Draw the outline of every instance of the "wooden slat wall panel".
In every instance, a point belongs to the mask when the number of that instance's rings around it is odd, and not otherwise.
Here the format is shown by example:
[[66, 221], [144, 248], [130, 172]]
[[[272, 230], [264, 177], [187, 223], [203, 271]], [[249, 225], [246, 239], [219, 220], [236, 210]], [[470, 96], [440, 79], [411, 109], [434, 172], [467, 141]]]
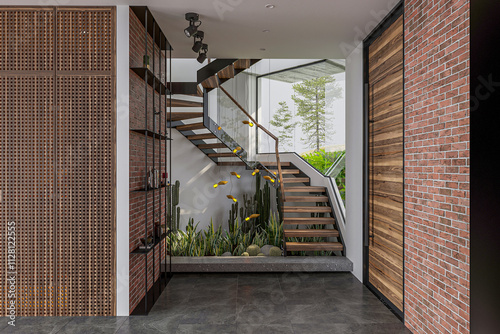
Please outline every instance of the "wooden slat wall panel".
[[403, 311], [403, 128], [403, 18], [399, 17], [369, 48], [369, 116], [370, 122], [369, 135], [369, 228], [371, 236], [369, 246], [369, 282], [399, 309]]
[[[88, 315], [115, 315], [115, 131], [115, 9], [110, 7], [92, 8], [0, 8], [0, 130], [1, 152], [0, 188], [2, 197], [0, 205], [0, 228], [6, 232], [8, 221], [15, 221], [17, 229], [17, 316]], [[7, 292], [6, 267], [2, 265], [0, 271], [0, 315], [6, 315]], [[2, 232], [0, 259], [7, 263], [7, 240]]]
[[17, 315], [28, 316], [53, 316], [53, 271], [54, 267], [53, 248], [53, 176], [53, 131], [54, 127], [53, 108], [53, 77], [44, 77], [4, 75], [0, 74], [0, 124], [1, 158], [0, 184], [3, 198], [0, 208], [1, 239], [0, 256], [2, 263], [0, 272], [1, 286], [0, 315], [6, 315], [7, 291], [7, 222], [14, 221], [16, 229], [17, 299]]

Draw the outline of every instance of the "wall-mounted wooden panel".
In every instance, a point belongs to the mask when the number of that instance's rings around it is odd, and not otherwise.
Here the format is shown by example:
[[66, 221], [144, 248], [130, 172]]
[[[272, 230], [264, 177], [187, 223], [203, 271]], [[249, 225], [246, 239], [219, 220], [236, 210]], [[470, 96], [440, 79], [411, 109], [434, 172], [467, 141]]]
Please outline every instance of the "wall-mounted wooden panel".
[[369, 164], [368, 177], [368, 224], [369, 234], [368, 257], [368, 282], [399, 310], [403, 312], [403, 157], [403, 37], [403, 17], [401, 16], [388, 27], [368, 48], [368, 157]]
[[54, 48], [54, 8], [27, 8], [23, 9], [9, 8], [0, 8], [0, 71], [52, 71], [54, 64], [53, 60]]
[[[17, 274], [16, 314], [20, 316], [59, 315], [67, 316], [115, 314], [115, 125], [115, 8], [53, 8], [0, 8], [0, 128], [1, 154], [0, 188], [2, 195], [0, 206], [0, 228], [5, 232], [9, 221], [15, 221], [17, 236], [16, 250]], [[0, 300], [1, 315], [5, 315], [8, 298], [7, 270], [3, 265], [0, 270], [1, 281]], [[1, 237], [0, 260], [7, 263], [7, 240], [3, 232]]]
[[[3, 316], [8, 302], [12, 300], [7, 294], [8, 285], [7, 278], [16, 277], [17, 295], [15, 299], [18, 315], [35, 316], [46, 316], [53, 315], [54, 307], [53, 275], [54, 271], [53, 233], [54, 229], [54, 204], [53, 200], [54, 190], [54, 152], [53, 77], [44, 77], [5, 75], [0, 74], [0, 125], [1, 157], [0, 184], [2, 195], [0, 207], [1, 245], [0, 250], [1, 272], [0, 309]], [[16, 275], [11, 275], [7, 265], [9, 246], [14, 246], [16, 258]], [[9, 244], [6, 236], [8, 222], [15, 222], [15, 244]]]

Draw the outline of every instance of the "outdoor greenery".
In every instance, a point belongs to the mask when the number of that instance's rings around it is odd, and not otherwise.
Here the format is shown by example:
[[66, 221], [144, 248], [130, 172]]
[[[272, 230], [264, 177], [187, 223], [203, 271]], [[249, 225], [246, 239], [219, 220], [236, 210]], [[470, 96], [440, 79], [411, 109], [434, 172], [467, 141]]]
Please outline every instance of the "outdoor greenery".
[[273, 118], [270, 122], [271, 125], [279, 129], [278, 132], [278, 136], [280, 148], [285, 151], [291, 150], [293, 146], [294, 136], [294, 129], [297, 122], [293, 122], [293, 116], [286, 102], [282, 101], [283, 102], [279, 102], [280, 107], [274, 114]]
[[300, 125], [307, 138], [300, 138], [308, 147], [313, 148], [317, 151], [326, 143], [328, 138], [327, 125], [332, 121], [331, 117], [326, 113], [326, 109], [330, 106], [334, 98], [341, 98], [342, 91], [341, 87], [331, 84], [329, 88], [332, 94], [332, 99], [326, 99], [326, 86], [335, 82], [334, 78], [330, 76], [325, 76], [297, 83], [293, 85], [294, 95], [291, 97], [297, 106], [297, 114], [301, 119]]
[[[323, 174], [332, 166], [335, 161], [340, 155], [346, 153], [344, 151], [327, 152], [323, 149], [309, 153], [301, 155], [307, 161], [314, 167]], [[342, 198], [345, 202], [345, 168], [343, 168], [341, 172], [337, 175], [336, 180], [337, 186]]]

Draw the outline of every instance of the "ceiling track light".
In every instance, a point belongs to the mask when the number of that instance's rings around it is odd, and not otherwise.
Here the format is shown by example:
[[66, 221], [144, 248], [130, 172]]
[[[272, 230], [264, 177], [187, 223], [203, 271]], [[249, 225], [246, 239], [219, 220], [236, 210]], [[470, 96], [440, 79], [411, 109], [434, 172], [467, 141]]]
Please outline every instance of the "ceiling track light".
[[199, 14], [190, 12], [185, 14], [185, 19], [189, 21], [189, 26], [185, 29], [184, 30], [185, 35], [189, 38], [196, 34], [197, 31], [202, 22], [199, 19]]
[[206, 44], [202, 44], [202, 48], [201, 46], [202, 52], [200, 52], [197, 58], [197, 60], [199, 63], [203, 63], [207, 58], [208, 49], [208, 45]]
[[187, 37], [193, 37], [194, 41], [192, 49], [195, 53], [198, 53], [197, 61], [202, 64], [207, 58], [208, 48], [207, 44], [203, 43], [204, 35], [204, 31], [198, 31], [198, 27], [203, 23], [199, 19], [199, 14], [191, 12], [185, 14], [185, 19], [189, 22], [189, 26], [183, 31]]
[[194, 43], [192, 49], [195, 53], [198, 53], [202, 48], [203, 44], [204, 32], [202, 31], [197, 31], [197, 33], [193, 36], [194, 38]]

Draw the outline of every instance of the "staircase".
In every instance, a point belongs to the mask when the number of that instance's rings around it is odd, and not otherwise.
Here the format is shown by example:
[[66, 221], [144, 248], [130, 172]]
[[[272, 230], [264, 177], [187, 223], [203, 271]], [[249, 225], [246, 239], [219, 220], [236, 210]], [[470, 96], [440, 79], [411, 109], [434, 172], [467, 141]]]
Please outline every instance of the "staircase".
[[[326, 188], [317, 186], [310, 186], [310, 179], [306, 174], [289, 162], [281, 162], [285, 195], [283, 211], [284, 239], [284, 248], [286, 252], [295, 251], [324, 251], [343, 252], [344, 248], [341, 240], [339, 231], [336, 228], [336, 223]], [[295, 238], [317, 238], [318, 240], [304, 242], [299, 241]], [[277, 166], [275, 163], [269, 163], [261, 162], [273, 172], [272, 168]]]
[[[204, 109], [204, 97], [203, 88], [207, 93], [212, 89], [216, 88], [222, 83], [232, 78], [239, 73], [250, 67], [258, 61], [254, 59], [237, 59], [231, 60], [223, 59], [219, 61], [226, 64], [214, 74], [212, 74], [200, 81], [201, 86], [197, 83], [172, 83], [172, 92], [174, 97], [170, 105], [174, 108], [189, 108], [190, 111], [174, 112], [168, 117], [168, 121], [171, 122], [171, 126], [176, 129], [196, 146], [208, 157], [215, 163], [220, 166], [247, 166], [233, 151], [236, 145], [225, 142], [218, 138], [209, 128], [203, 114]], [[217, 60], [204, 68], [214, 68], [218, 61]], [[193, 108], [198, 108], [200, 111], [192, 112]]]
[[[186, 83], [174, 83], [169, 87], [172, 92], [171, 106], [175, 108], [190, 108], [184, 112], [173, 112], [168, 117], [171, 127], [175, 128], [215, 163], [219, 166], [245, 166], [250, 169], [248, 162], [242, 160], [239, 152], [237, 156], [233, 151], [239, 145], [227, 135], [221, 135], [222, 129], [204, 116], [204, 106], [208, 100], [207, 94], [211, 89], [220, 88], [221, 83], [231, 79], [236, 75], [253, 65], [258, 60], [246, 59], [218, 59], [198, 71], [198, 82]], [[301, 170], [289, 162], [281, 162], [281, 173], [283, 180], [284, 201], [282, 209], [284, 230], [284, 245], [285, 257], [287, 252], [314, 251], [321, 251], [344, 252], [341, 236], [338, 231], [326, 187], [310, 186], [310, 178]], [[274, 177], [279, 174], [277, 162], [251, 162]], [[307, 242], [301, 238], [313, 239]]]

